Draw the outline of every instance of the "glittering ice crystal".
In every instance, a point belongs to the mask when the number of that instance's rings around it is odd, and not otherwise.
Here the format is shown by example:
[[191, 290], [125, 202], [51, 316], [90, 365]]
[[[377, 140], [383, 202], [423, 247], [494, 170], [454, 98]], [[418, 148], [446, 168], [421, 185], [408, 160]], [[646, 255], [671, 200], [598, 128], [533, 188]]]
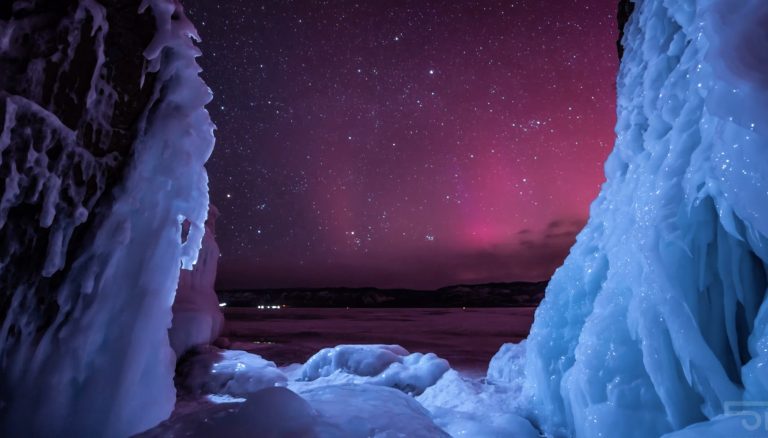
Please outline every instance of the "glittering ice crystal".
[[768, 304], [765, 300], [768, 253], [768, 36], [768, 3], [761, 0], [638, 0], [624, 36], [625, 51], [618, 79], [618, 115], [616, 145], [605, 166], [607, 180], [591, 208], [590, 218], [565, 263], [552, 278], [526, 344], [525, 385], [529, 416], [546, 432], [554, 435], [648, 437], [678, 431], [698, 422], [691, 433], [719, 432], [742, 437], [746, 432], [727, 410], [728, 402], [768, 401]]

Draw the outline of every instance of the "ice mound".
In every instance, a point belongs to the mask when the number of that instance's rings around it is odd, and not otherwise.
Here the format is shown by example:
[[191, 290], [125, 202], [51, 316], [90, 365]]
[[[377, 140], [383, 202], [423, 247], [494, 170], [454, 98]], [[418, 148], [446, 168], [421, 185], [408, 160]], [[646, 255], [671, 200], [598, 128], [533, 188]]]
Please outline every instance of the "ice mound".
[[243, 397], [269, 387], [284, 385], [287, 380], [286, 375], [271, 362], [264, 359], [258, 355], [236, 350], [220, 350], [214, 347], [203, 347], [192, 350], [184, 357], [177, 368], [177, 384], [184, 393], [193, 395], [210, 394], [221, 394], [236, 397]]
[[358, 383], [333, 385], [311, 388], [298, 392], [315, 409], [319, 416], [317, 429], [317, 437], [378, 437], [383, 438], [392, 437], [429, 438], [450, 437], [441, 428], [434, 424], [427, 410], [409, 395], [388, 387]]
[[[701, 423], [675, 435], [746, 436], [755, 431], [744, 428], [744, 415], [763, 419], [759, 430], [764, 433], [768, 392], [768, 307], [766, 300], [768, 249], [768, 59], [768, 3], [763, 0], [638, 0], [624, 34], [624, 56], [619, 74], [617, 140], [605, 167], [607, 181], [591, 207], [590, 219], [565, 262], [551, 280], [525, 347], [526, 398], [531, 397], [528, 414], [550, 435], [586, 437], [601, 436], [643, 437], [658, 436]], [[488, 378], [506, 380], [514, 374], [495, 363]], [[512, 351], [507, 347], [497, 358], [517, 367], [516, 358], [502, 359]]]
[[416, 398], [430, 413], [436, 424], [455, 437], [527, 437], [538, 438], [539, 434], [529, 421], [519, 416], [521, 391], [521, 385], [487, 384], [476, 380], [463, 377], [455, 370], [448, 370], [436, 384], [428, 388]]
[[289, 437], [304, 438], [317, 437], [317, 413], [306, 401], [291, 391], [280, 387], [263, 389], [250, 395], [245, 401], [212, 405], [174, 418], [135, 438], [174, 438], [178, 437], [199, 438], [208, 438], [218, 436], [230, 438], [273, 437]]
[[509, 385], [522, 386], [524, 379], [525, 353], [525, 339], [518, 344], [510, 343], [503, 344], [499, 351], [493, 356], [489, 364], [487, 374], [487, 379], [489, 382]]
[[397, 345], [342, 345], [331, 348], [325, 348], [314, 355], [301, 367], [300, 381], [313, 381], [323, 378], [323, 385], [328, 380], [343, 382], [365, 383], [396, 388], [410, 394], [419, 394], [432, 385], [450, 368], [448, 362], [432, 353], [425, 354], [417, 353], [410, 354], [407, 350]]
[[245, 399], [229, 400], [225, 403], [209, 405], [175, 417], [140, 436], [144, 438], [189, 437], [208, 438], [212, 436], [239, 437], [311, 437], [326, 438], [347, 437], [351, 438], [382, 437], [438, 438], [449, 436], [431, 420], [428, 412], [410, 396], [392, 388], [362, 384], [331, 384], [307, 389], [297, 393], [283, 387], [270, 387], [245, 395]]

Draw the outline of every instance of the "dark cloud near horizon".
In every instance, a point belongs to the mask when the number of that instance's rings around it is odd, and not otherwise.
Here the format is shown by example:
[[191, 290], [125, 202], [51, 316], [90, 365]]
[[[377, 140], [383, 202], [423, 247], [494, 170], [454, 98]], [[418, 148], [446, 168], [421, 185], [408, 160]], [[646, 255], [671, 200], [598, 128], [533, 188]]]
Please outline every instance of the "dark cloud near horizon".
[[201, 35], [201, 75], [215, 94], [208, 108], [216, 125], [216, 146], [208, 165], [212, 201], [222, 212], [216, 228], [221, 253], [219, 287], [358, 285], [432, 287], [459, 282], [509, 281], [547, 278], [564, 259], [576, 228], [571, 218], [585, 216], [604, 179], [603, 163], [614, 141], [616, 54], [616, 0], [563, 0], [556, 3], [534, 0], [495, 2], [424, 0], [381, 1], [375, 0], [300, 1], [258, 0], [184, 0], [185, 9]]
[[360, 263], [330, 264], [313, 269], [298, 269], [287, 274], [277, 266], [271, 267], [267, 264], [256, 270], [247, 263], [241, 266], [231, 265], [222, 267], [226, 272], [225, 278], [235, 278], [239, 281], [220, 282], [218, 286], [222, 289], [283, 287], [335, 287], [339, 286], [360, 287], [374, 286], [383, 287], [404, 287], [418, 289], [435, 289], [443, 286], [465, 283], [480, 283], [504, 281], [539, 281], [548, 279], [565, 258], [577, 235], [585, 224], [584, 220], [552, 221], [541, 230], [522, 229], [517, 234], [524, 237], [509, 242], [471, 251], [447, 248], [438, 255], [428, 252], [406, 254], [394, 263], [387, 257], [364, 264]]

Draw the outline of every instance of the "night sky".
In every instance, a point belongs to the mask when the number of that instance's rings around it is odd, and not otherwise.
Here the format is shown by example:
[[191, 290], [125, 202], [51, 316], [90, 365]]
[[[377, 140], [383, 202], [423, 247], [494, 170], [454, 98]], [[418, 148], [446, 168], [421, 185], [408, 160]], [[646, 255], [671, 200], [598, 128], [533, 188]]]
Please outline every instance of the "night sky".
[[222, 213], [217, 223], [217, 239], [221, 248], [218, 287], [366, 286], [431, 288], [458, 283], [547, 279], [565, 257], [603, 180], [603, 163], [612, 146], [615, 117], [616, 33], [616, 0], [430, 1], [320, 1], [186, 0], [187, 12], [202, 36], [202, 75], [215, 94], [209, 110], [217, 128], [217, 146], [208, 164], [212, 201]]

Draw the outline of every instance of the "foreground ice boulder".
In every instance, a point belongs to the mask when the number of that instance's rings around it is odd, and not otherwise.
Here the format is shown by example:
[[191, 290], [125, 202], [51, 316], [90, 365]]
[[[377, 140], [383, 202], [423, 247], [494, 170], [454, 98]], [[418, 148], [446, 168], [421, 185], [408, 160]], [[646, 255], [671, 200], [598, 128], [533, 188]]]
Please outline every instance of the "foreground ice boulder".
[[[444, 437], [449, 436], [432, 419], [428, 410], [410, 395], [396, 388], [424, 391], [421, 385], [432, 385], [446, 371], [436, 372], [448, 363], [435, 357], [423, 364], [413, 358], [423, 358], [428, 356], [410, 355], [399, 346], [341, 346], [318, 353], [314, 365], [279, 369], [271, 362], [257, 355], [241, 351], [221, 350], [208, 346], [193, 349], [183, 357], [178, 369], [177, 380], [184, 401], [172, 418], [141, 436], [148, 437], [206, 437], [217, 435], [232, 437], [416, 437]], [[301, 378], [303, 370], [314, 375], [314, 381], [290, 381], [291, 376]], [[332, 367], [333, 360], [323, 361], [318, 358], [332, 356], [335, 350], [343, 358]], [[402, 364], [410, 361], [416, 362], [411, 369]], [[392, 368], [392, 379], [384, 376]]]
[[282, 387], [267, 388], [249, 395], [245, 400], [211, 405], [176, 417], [141, 435], [140, 438], [208, 438], [214, 436], [233, 438], [271, 437], [278, 438], [388, 438], [392, 437], [427, 438], [450, 437], [441, 428], [434, 424], [426, 410], [410, 396], [391, 388], [361, 384], [343, 384], [311, 388], [299, 394]]
[[378, 437], [382, 438], [389, 437], [434, 438], [450, 437], [430, 419], [429, 412], [410, 396], [398, 390], [382, 386], [357, 383], [322, 386], [302, 390], [298, 392], [319, 413], [318, 437]]
[[273, 387], [263, 389], [252, 394], [246, 399], [228, 403], [212, 404], [172, 418], [157, 427], [138, 436], [135, 438], [206, 438], [215, 437], [240, 438], [267, 437], [287, 437], [306, 438], [317, 437], [318, 415], [309, 403], [294, 393], [282, 387]]
[[[463, 376], [455, 370], [448, 370], [436, 384], [427, 389], [415, 399], [429, 411], [434, 422], [453, 437], [465, 437], [504, 438], [508, 437], [527, 438], [539, 438], [539, 433], [528, 420], [520, 416], [521, 406], [519, 405], [521, 384], [500, 384], [486, 383]], [[522, 381], [522, 373], [517, 379]]]
[[397, 345], [341, 345], [336, 347], [323, 349], [310, 358], [301, 368], [300, 381], [313, 381], [324, 378], [322, 385], [329, 381], [364, 383], [392, 387], [410, 394], [419, 394], [432, 385], [450, 368], [448, 362], [432, 353], [411, 353]]
[[208, 394], [215, 394], [236, 397], [243, 397], [268, 387], [281, 386], [287, 382], [287, 376], [271, 362], [264, 359], [258, 355], [236, 350], [223, 350], [210, 346], [204, 346], [189, 351], [182, 359], [178, 365], [176, 378], [177, 384], [183, 394], [196, 396]]
[[605, 166], [607, 180], [592, 207], [589, 221], [564, 264], [552, 278], [527, 341], [525, 368], [529, 414], [547, 433], [558, 436], [596, 437], [600, 436], [655, 437], [700, 423], [678, 436], [748, 436], [753, 433], [736, 414], [759, 419], [759, 433], [766, 433], [765, 418], [768, 396], [768, 302], [766, 298], [768, 250], [768, 38], [768, 3], [763, 0], [637, 0], [623, 39], [625, 50], [618, 80], [617, 143]]

